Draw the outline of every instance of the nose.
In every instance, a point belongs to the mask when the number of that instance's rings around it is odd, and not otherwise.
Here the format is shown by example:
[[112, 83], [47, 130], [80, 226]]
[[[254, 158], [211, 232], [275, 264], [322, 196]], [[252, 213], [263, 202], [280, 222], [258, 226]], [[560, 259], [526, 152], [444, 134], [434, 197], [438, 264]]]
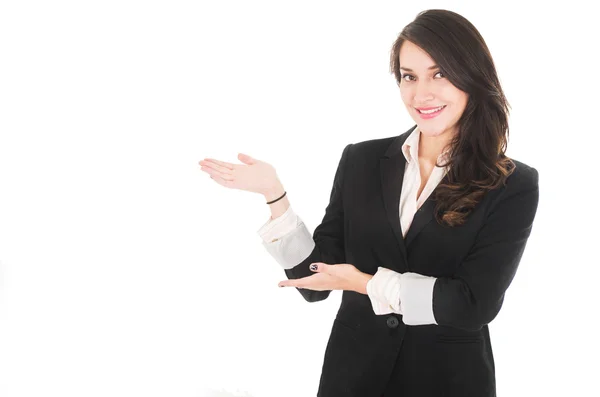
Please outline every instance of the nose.
[[434, 95], [429, 82], [425, 80], [421, 80], [416, 82], [416, 86], [414, 94], [414, 98], [415, 103], [420, 104], [425, 103], [434, 99]]

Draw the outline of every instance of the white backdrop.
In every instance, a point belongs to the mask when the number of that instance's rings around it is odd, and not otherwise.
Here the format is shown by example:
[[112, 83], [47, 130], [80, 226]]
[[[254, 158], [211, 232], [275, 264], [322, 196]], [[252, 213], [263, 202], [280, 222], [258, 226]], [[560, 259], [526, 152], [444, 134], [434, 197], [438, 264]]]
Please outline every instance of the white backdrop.
[[461, 13], [475, 24], [489, 45], [512, 109], [509, 155], [537, 168], [540, 173], [540, 203], [532, 235], [500, 315], [490, 324], [500, 396], [547, 396], [588, 395], [597, 388], [598, 322], [597, 178], [598, 120], [597, 110], [598, 75], [592, 58], [599, 32], [591, 13], [573, 1], [564, 4], [439, 1], [338, 1], [28, 1], [0, 2], [0, 397], [49, 396], [163, 396], [192, 397], [234, 395], [303, 397], [316, 395], [324, 349], [342, 293], [334, 293], [325, 301], [308, 305], [295, 290], [276, 287], [285, 274], [263, 248], [256, 232], [270, 217], [262, 196], [222, 188], [201, 171], [197, 162], [206, 156], [233, 162], [240, 151], [275, 165], [293, 206], [312, 232], [322, 219], [341, 152], [348, 143], [397, 135], [412, 127], [389, 69], [389, 50], [399, 31], [423, 9], [446, 8]]

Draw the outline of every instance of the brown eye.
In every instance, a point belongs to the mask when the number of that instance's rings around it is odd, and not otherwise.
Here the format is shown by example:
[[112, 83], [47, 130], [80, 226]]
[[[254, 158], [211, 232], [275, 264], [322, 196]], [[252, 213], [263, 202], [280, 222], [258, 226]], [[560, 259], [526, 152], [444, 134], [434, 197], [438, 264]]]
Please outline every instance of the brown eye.
[[[413, 76], [409, 74], [405, 74], [401, 76], [402, 79], [406, 81], [412, 81], [413, 78], [414, 80], [414, 76]], [[408, 80], [407, 78], [408, 76]]]
[[437, 72], [434, 76], [434, 77], [440, 75], [440, 78], [445, 78], [445, 74], [442, 72], [441, 71]]

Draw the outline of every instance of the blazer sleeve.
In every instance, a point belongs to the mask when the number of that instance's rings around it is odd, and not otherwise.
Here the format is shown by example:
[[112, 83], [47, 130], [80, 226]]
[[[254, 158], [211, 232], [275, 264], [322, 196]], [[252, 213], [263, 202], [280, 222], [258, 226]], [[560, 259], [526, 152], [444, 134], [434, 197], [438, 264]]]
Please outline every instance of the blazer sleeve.
[[514, 277], [531, 231], [538, 205], [539, 193], [538, 181], [539, 175], [536, 169], [531, 167], [523, 167], [517, 176], [517, 170], [492, 205], [484, 225], [479, 232], [474, 245], [456, 273], [451, 277], [442, 277], [437, 279], [434, 285], [432, 304], [436, 324], [469, 330], [478, 330], [493, 320], [501, 308], [506, 291]]
[[[321, 223], [315, 229], [313, 233], [313, 238], [315, 245], [308, 257], [292, 268], [284, 270], [288, 279], [296, 279], [305, 277], [315, 274], [309, 269], [309, 265], [314, 262], [321, 262], [329, 264], [345, 263], [344, 230], [343, 191], [343, 182], [350, 149], [353, 144], [348, 144], [343, 151], [334, 178], [332, 189], [330, 195], [330, 200]], [[297, 289], [308, 302], [313, 302], [326, 299], [329, 295], [331, 291], [317, 291], [306, 289]]]

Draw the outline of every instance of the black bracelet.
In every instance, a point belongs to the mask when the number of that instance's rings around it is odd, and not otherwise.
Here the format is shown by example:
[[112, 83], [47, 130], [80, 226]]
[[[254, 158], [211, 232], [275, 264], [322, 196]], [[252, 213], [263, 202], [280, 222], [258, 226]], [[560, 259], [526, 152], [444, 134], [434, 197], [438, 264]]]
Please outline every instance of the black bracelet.
[[272, 201], [268, 202], [267, 203], [267, 204], [271, 204], [276, 202], [280, 200], [285, 196], [287, 192], [284, 192], [282, 196]]

